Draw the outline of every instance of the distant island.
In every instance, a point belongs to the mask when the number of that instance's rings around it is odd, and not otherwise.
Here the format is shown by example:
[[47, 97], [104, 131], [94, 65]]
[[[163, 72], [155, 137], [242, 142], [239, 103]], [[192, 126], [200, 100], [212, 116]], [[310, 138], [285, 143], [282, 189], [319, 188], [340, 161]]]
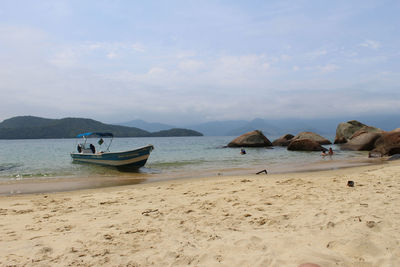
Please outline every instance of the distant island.
[[150, 132], [134, 127], [106, 124], [92, 119], [80, 118], [51, 119], [32, 116], [18, 116], [8, 119], [7, 119], [0, 123], [0, 139], [34, 139], [67, 138], [73, 138], [80, 133], [89, 132], [112, 132], [115, 137], [165, 137], [188, 136], [203, 136], [203, 133], [188, 129], [176, 128], [155, 132]]

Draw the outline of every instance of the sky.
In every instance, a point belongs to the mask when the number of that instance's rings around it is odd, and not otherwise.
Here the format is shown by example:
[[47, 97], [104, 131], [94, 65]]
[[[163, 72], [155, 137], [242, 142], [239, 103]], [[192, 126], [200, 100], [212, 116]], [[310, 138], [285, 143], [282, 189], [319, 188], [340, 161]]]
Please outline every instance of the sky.
[[341, 116], [353, 116], [373, 114], [400, 114], [400, 1], [344, 1], [303, 0], [293, 1], [249, 1], [169, 0], [162, 1], [84, 0], [71, 1], [55, 0], [1, 0], [0, 11], [0, 121], [14, 116], [31, 115], [49, 118], [80, 117], [91, 118], [105, 122], [123, 122], [136, 119], [173, 124], [197, 123], [210, 121], [263, 118], [268, 119], [291, 118], [319, 118]]

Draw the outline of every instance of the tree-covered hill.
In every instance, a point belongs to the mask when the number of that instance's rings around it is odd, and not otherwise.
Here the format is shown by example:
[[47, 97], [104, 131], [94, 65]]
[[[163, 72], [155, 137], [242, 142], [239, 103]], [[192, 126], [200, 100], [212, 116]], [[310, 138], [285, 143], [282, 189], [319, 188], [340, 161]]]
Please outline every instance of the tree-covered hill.
[[179, 129], [181, 131], [161, 131], [165, 133], [158, 132], [154, 135], [147, 131], [133, 127], [105, 124], [91, 119], [77, 118], [49, 119], [31, 116], [20, 116], [4, 120], [0, 125], [0, 139], [34, 139], [57, 138], [72, 138], [81, 133], [88, 132], [112, 132], [115, 137], [137, 137], [186, 136], [197, 136], [202, 134], [191, 130]]
[[151, 134], [152, 137], [163, 137], [168, 136], [173, 137], [192, 136], [200, 136], [204, 135], [199, 132], [193, 130], [178, 128], [174, 128], [169, 130], [164, 130], [152, 133]]

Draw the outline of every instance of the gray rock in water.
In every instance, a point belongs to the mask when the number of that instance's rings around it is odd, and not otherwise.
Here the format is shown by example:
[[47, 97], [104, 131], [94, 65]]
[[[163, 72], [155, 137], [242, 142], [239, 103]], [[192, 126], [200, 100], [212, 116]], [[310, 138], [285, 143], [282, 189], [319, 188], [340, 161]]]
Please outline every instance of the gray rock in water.
[[302, 132], [298, 134], [292, 139], [292, 141], [301, 139], [305, 139], [312, 140], [320, 144], [321, 145], [326, 145], [333, 144], [329, 140], [315, 133], [311, 132]]
[[357, 131], [366, 125], [362, 123], [355, 120], [354, 120], [346, 122], [342, 123], [341, 123], [337, 126], [336, 133], [335, 141], [334, 142], [335, 144], [339, 144], [346, 143], [349, 138]]
[[284, 135], [273, 141], [272, 144], [274, 146], [288, 146], [290, 142], [294, 137], [292, 134], [287, 134], [285, 135]]
[[327, 151], [327, 149], [323, 147], [317, 142], [313, 140], [307, 139], [298, 139], [290, 142], [289, 146], [287, 148], [288, 150], [295, 151]]
[[272, 144], [264, 135], [261, 131], [257, 130], [254, 131], [250, 132], [249, 132], [242, 135], [238, 137], [231, 141], [228, 145], [228, 147], [268, 147], [272, 146]]
[[369, 151], [375, 148], [375, 142], [381, 135], [381, 133], [373, 132], [361, 132], [357, 131], [352, 137], [349, 141], [341, 146], [341, 149], [346, 150], [365, 151]]

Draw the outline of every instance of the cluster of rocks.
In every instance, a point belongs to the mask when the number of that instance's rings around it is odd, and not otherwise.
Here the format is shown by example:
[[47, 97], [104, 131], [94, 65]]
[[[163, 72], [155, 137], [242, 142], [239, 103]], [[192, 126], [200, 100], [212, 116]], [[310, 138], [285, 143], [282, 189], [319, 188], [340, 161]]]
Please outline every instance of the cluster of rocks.
[[341, 144], [341, 149], [347, 150], [366, 151], [370, 151], [370, 157], [375, 157], [390, 156], [396, 154], [400, 154], [400, 127], [391, 131], [384, 131], [378, 128], [366, 125], [354, 120], [339, 124], [336, 131], [335, 144]]
[[[334, 143], [340, 145], [341, 149], [346, 150], [369, 151], [370, 157], [375, 157], [390, 156], [396, 154], [400, 154], [400, 128], [390, 131], [384, 131], [378, 128], [366, 125], [355, 120], [341, 123], [337, 126], [336, 135]], [[231, 141], [227, 147], [261, 147], [284, 146], [289, 150], [298, 151], [326, 151], [327, 149], [322, 146], [332, 144], [329, 140], [313, 132], [302, 132], [294, 136], [291, 134], [286, 134], [271, 142], [264, 135], [261, 131], [257, 130], [244, 134]]]
[[329, 140], [315, 133], [309, 132], [302, 132], [294, 136], [290, 134], [287, 134], [275, 140], [271, 143], [264, 135], [261, 131], [257, 130], [244, 134], [231, 141], [228, 145], [228, 147], [263, 147], [282, 146], [287, 147], [288, 150], [313, 151], [327, 151], [322, 145], [331, 144]]

